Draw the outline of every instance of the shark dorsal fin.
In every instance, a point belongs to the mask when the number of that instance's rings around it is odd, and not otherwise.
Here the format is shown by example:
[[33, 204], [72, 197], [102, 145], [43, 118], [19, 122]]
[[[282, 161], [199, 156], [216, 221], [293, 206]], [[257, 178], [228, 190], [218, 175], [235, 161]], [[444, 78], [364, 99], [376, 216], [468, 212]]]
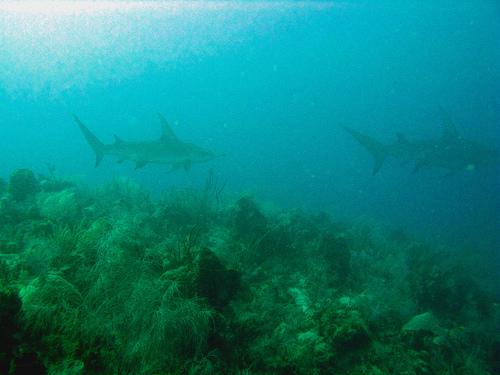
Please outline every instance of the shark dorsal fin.
[[176, 136], [165, 118], [162, 114], [158, 113], [158, 116], [161, 124], [162, 132], [160, 139], [161, 142], [179, 142], [178, 138]]
[[120, 137], [115, 134], [114, 136], [115, 142], [115, 144], [121, 144], [125, 142], [120, 138]]
[[442, 139], [446, 141], [451, 141], [460, 138], [460, 136], [453, 121], [452, 120], [450, 115], [440, 106], [439, 107], [442, 118]]

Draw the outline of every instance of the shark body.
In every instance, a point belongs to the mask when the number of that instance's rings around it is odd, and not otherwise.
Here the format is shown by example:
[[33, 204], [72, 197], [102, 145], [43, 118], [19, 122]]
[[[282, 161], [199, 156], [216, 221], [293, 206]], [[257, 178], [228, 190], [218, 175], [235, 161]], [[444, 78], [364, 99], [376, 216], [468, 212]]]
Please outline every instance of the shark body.
[[178, 139], [172, 130], [165, 118], [159, 113], [162, 130], [162, 134], [159, 140], [133, 142], [125, 141], [115, 135], [115, 142], [111, 144], [104, 144], [90, 131], [76, 115], [73, 115], [74, 119], [82, 132], [87, 142], [96, 154], [96, 168], [100, 164], [105, 155], [110, 155], [115, 157], [119, 163], [128, 160], [136, 163], [136, 169], [141, 168], [150, 163], [163, 164], [170, 165], [173, 170], [183, 167], [185, 170], [189, 170], [192, 164], [210, 161], [219, 155], [191, 143], [184, 142]]
[[465, 170], [474, 170], [479, 167], [495, 165], [500, 159], [498, 151], [487, 147], [479, 143], [463, 138], [458, 132], [455, 126], [447, 114], [444, 114], [443, 131], [441, 137], [436, 139], [420, 140], [411, 140], [398, 133], [396, 141], [390, 144], [385, 144], [369, 136], [351, 128], [345, 128], [361, 145], [369, 151], [374, 160], [373, 174], [378, 173], [386, 158], [391, 157], [400, 160], [402, 164], [414, 163], [414, 173], [424, 168], [439, 168], [448, 170], [450, 175]]

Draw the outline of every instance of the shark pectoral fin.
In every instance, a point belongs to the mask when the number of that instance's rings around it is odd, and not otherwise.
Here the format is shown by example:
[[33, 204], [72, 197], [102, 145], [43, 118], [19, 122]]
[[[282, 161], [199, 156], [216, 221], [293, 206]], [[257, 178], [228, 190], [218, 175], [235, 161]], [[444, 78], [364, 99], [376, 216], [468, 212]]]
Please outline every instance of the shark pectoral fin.
[[444, 108], [440, 105], [438, 106], [442, 117], [442, 139], [449, 142], [460, 138], [459, 132], [458, 131], [452, 119], [448, 112], [444, 110]]
[[385, 156], [381, 155], [376, 155], [378, 156], [374, 156], [374, 164], [373, 168], [372, 175], [376, 175], [378, 173], [382, 166], [385, 159]]
[[417, 161], [414, 168], [412, 172], [414, 174], [416, 173], [426, 165], [425, 161]]
[[141, 160], [140, 160], [136, 162], [136, 166], [135, 169], [139, 169], [144, 167], [147, 163], [147, 161]]
[[453, 170], [439, 177], [441, 178], [441, 179], [453, 177], [453, 176], [457, 175], [457, 170]]
[[401, 144], [408, 143], [408, 141], [406, 137], [401, 133], [396, 133], [397, 141], [397, 142]]
[[120, 137], [115, 134], [114, 136], [115, 140], [115, 144], [120, 144], [125, 142], [120, 138]]
[[191, 169], [192, 163], [189, 159], [188, 161], [183, 162], [182, 164], [184, 168], [185, 171], [189, 171]]
[[168, 173], [171, 173], [179, 169], [182, 165], [182, 163], [174, 163], [176, 164], [172, 164], [170, 170], [169, 169]]
[[96, 169], [101, 163], [103, 159], [104, 155], [99, 153], [98, 155], [96, 152], [96, 156], [95, 167]]

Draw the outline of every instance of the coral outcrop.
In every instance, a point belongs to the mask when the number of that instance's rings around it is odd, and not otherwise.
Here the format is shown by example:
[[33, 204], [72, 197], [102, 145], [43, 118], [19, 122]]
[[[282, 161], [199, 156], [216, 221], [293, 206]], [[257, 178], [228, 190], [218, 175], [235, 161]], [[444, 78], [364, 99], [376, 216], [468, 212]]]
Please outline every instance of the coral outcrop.
[[14, 201], [23, 201], [30, 197], [33, 197], [39, 189], [39, 183], [34, 174], [31, 170], [27, 169], [20, 169], [15, 171], [10, 175], [9, 182], [7, 187], [7, 191]]
[[65, 181], [38, 177], [28, 170], [14, 171], [0, 202], [0, 374], [186, 374], [306, 375], [349, 374], [435, 374], [482, 375], [498, 373], [499, 325], [498, 296], [472, 263], [456, 249], [436, 248], [373, 222], [337, 223], [325, 214], [310, 214], [297, 210], [267, 211], [254, 199], [243, 197], [227, 203], [218, 189], [167, 191], [157, 200], [133, 182], [121, 179], [94, 191]]

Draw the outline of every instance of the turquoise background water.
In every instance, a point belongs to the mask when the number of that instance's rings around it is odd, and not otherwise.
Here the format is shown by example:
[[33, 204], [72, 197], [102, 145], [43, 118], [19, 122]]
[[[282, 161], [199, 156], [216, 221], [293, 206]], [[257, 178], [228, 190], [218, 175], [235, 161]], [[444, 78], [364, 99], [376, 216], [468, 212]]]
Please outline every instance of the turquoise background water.
[[[157, 192], [170, 187], [202, 186], [210, 168], [228, 181], [227, 190], [238, 193], [245, 191], [282, 206], [327, 211], [338, 220], [369, 217], [439, 241], [473, 245], [493, 253], [499, 242], [499, 166], [442, 178], [444, 172], [433, 170], [411, 175], [411, 167], [388, 161], [378, 175], [371, 176], [372, 159], [341, 127], [347, 125], [386, 141], [392, 141], [398, 131], [413, 137], [431, 138], [440, 136], [439, 104], [450, 113], [463, 136], [498, 148], [500, 143], [500, 26], [500, 7], [496, 1], [382, 2], [341, 2], [121, 2], [99, 10], [80, 5], [71, 7], [64, 5], [32, 11], [0, 4], [0, 175], [6, 177], [15, 168], [26, 167], [47, 174], [45, 163], [54, 164], [59, 175], [75, 176], [92, 186], [124, 175]], [[180, 138], [226, 154], [224, 158], [195, 167], [189, 172], [167, 173], [167, 167], [150, 165], [136, 172], [130, 162], [119, 165], [110, 159], [94, 169], [94, 156], [70, 117], [75, 112], [104, 142], [111, 142], [115, 133], [128, 140], [159, 137], [158, 111], [167, 117]]]

